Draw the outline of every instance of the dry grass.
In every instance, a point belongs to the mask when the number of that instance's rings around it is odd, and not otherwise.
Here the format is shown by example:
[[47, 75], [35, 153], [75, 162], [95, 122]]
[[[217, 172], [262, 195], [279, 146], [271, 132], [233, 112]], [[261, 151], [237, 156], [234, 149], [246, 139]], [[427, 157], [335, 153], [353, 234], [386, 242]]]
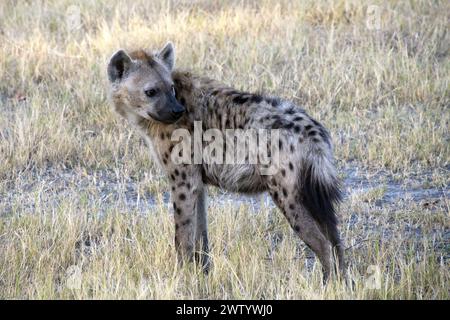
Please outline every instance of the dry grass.
[[[319, 266], [294, 236], [281, 216], [269, 205], [263, 203], [257, 213], [245, 204], [239, 207], [220, 203], [214, 190], [210, 204], [210, 229], [214, 270], [206, 278], [193, 267], [178, 269], [172, 244], [173, 228], [165, 199], [166, 182], [153, 166], [143, 142], [109, 110], [105, 92], [106, 85], [105, 66], [108, 57], [119, 47], [160, 47], [168, 38], [176, 44], [178, 66], [213, 77], [247, 90], [261, 90], [294, 99], [331, 130], [336, 146], [336, 154], [341, 167], [361, 167], [371, 175], [381, 171], [405, 188], [416, 182], [421, 188], [432, 187], [448, 191], [450, 183], [449, 165], [450, 77], [448, 24], [450, 8], [448, 1], [231, 1], [221, 3], [205, 1], [137, 1], [130, 7], [126, 1], [113, 0], [102, 3], [85, 0], [79, 7], [82, 26], [72, 31], [67, 23], [68, 1], [1, 1], [0, 9], [0, 298], [354, 298], [385, 298], [448, 299], [450, 283], [449, 260], [450, 244], [448, 192], [432, 202], [403, 199], [377, 205], [387, 191], [384, 183], [368, 191], [352, 192], [341, 208], [342, 223], [350, 264], [349, 272], [356, 283], [352, 290], [334, 282], [326, 288], [321, 287]], [[151, 194], [157, 203], [139, 210], [126, 198], [131, 184], [136, 187], [137, 200]], [[367, 289], [365, 272], [370, 265], [379, 266], [381, 273], [381, 289]], [[81, 269], [82, 280], [80, 289], [70, 289], [66, 284], [66, 269], [74, 264]], [[380, 14], [379, 29], [367, 28], [367, 7], [376, 4]], [[109, 180], [115, 179], [113, 191], [104, 180], [104, 172]], [[108, 194], [118, 195], [111, 201]]]

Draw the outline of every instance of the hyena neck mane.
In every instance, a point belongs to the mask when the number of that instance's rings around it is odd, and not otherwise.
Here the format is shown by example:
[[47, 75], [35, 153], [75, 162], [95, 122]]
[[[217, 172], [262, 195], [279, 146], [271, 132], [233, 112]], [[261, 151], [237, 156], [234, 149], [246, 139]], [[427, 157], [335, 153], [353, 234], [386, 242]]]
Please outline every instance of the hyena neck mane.
[[[254, 106], [262, 103], [269, 108], [273, 108], [281, 105], [282, 99], [275, 97], [271, 97], [258, 93], [250, 93], [245, 91], [237, 90], [217, 80], [198, 75], [195, 75], [188, 71], [178, 70], [173, 70], [172, 77], [174, 82], [176, 99], [186, 108], [187, 112], [185, 117], [179, 122], [179, 126], [184, 127], [191, 131], [195, 121], [202, 121], [202, 125], [207, 128], [211, 125], [222, 127], [218, 120], [225, 113], [229, 113], [227, 116], [234, 116], [235, 113], [241, 113], [234, 117], [234, 122], [224, 121], [224, 128], [236, 129], [244, 127], [242, 121], [235, 120], [246, 120], [237, 118], [251, 112]], [[230, 107], [234, 111], [229, 112]]]
[[175, 92], [176, 99], [184, 106], [186, 107], [188, 115], [193, 113], [195, 110], [194, 104], [198, 99], [200, 95], [200, 89], [201, 85], [198, 77], [194, 76], [191, 72], [187, 71], [175, 70], [172, 73], [172, 77], [174, 82]]

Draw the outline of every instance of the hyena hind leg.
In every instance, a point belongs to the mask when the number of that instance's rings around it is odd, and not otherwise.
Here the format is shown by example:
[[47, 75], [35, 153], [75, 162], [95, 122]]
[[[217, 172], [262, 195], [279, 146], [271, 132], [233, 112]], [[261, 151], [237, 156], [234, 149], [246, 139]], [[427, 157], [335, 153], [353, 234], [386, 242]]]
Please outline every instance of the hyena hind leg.
[[332, 255], [330, 242], [321, 230], [317, 223], [303, 206], [295, 202], [295, 197], [291, 197], [285, 193], [283, 198], [276, 192], [270, 192], [274, 201], [286, 217], [290, 225], [295, 232], [302, 240], [315, 254], [321, 262], [323, 273], [323, 282], [327, 283], [332, 271]]
[[337, 225], [330, 225], [327, 230], [323, 230], [330, 242], [332, 246], [333, 251], [334, 264], [336, 273], [342, 277], [346, 281], [346, 264], [344, 254], [344, 245], [342, 242]]
[[329, 240], [327, 238], [321, 230], [317, 222], [312, 217], [306, 209], [301, 206], [297, 206], [297, 209], [287, 211], [287, 216], [291, 226], [293, 229], [305, 243], [317, 256], [322, 264], [323, 274], [323, 280], [326, 284], [332, 272], [332, 252]]

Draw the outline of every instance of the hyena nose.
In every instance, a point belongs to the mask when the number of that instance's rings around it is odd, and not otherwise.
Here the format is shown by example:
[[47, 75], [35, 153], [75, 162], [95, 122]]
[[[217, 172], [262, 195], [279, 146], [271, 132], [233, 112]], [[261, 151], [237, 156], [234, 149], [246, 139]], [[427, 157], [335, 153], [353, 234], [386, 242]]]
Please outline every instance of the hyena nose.
[[174, 108], [173, 108], [171, 113], [176, 117], [180, 117], [185, 111], [185, 108], [183, 106], [179, 105]]

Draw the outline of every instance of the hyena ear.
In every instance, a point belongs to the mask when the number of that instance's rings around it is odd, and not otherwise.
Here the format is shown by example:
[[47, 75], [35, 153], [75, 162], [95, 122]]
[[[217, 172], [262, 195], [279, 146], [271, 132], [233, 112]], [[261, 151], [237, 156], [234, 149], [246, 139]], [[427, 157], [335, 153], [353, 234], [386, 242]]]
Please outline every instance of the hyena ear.
[[172, 71], [174, 67], [175, 57], [175, 51], [172, 42], [168, 42], [164, 47], [157, 55], [167, 67], [170, 71]]
[[109, 80], [112, 82], [119, 81], [121, 80], [130, 67], [132, 62], [130, 57], [128, 55], [124, 50], [120, 49], [112, 56], [108, 64], [107, 71]]

